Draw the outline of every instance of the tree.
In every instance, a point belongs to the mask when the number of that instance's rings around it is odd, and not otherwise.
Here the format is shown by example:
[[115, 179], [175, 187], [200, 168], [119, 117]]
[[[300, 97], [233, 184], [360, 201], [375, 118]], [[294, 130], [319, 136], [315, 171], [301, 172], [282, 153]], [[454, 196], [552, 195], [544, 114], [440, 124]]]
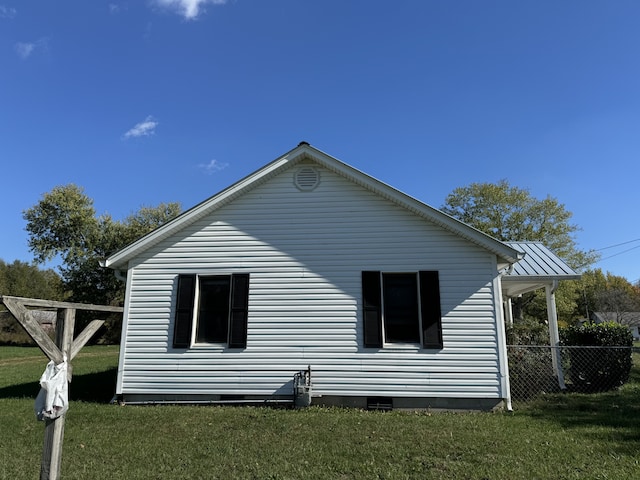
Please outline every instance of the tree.
[[640, 290], [623, 277], [617, 276], [608, 272], [604, 274], [600, 268], [583, 272], [581, 280], [575, 283], [580, 284], [581, 294], [579, 303], [582, 316], [587, 317], [594, 312], [606, 312], [613, 315], [607, 320], [612, 320], [622, 324], [630, 324], [635, 320], [635, 316], [632, 312], [640, 312]]
[[83, 189], [73, 184], [62, 186], [55, 186], [51, 192], [45, 193], [38, 204], [23, 212], [23, 217], [27, 222], [26, 229], [29, 235], [28, 245], [35, 256], [36, 263], [43, 263], [60, 255], [65, 263], [75, 257], [82, 257], [91, 252], [98, 241], [99, 222], [95, 215], [92, 199], [85, 195]]
[[10, 264], [6, 263], [0, 259], [0, 295], [17, 296], [31, 298], [38, 298], [50, 300], [63, 300], [63, 288], [62, 281], [59, 275], [53, 269], [41, 270], [35, 265], [17, 260]]
[[123, 247], [175, 217], [180, 213], [182, 207], [177, 203], [160, 204], [156, 207], [143, 207], [123, 221], [116, 221], [109, 215], [96, 216], [93, 200], [85, 194], [81, 187], [71, 184], [54, 187], [51, 192], [45, 193], [37, 204], [22, 213], [27, 223], [26, 229], [29, 235], [29, 246], [34, 255], [36, 262], [40, 263], [59, 257], [63, 263], [59, 268], [65, 288], [71, 301], [99, 304], [120, 304], [124, 298], [124, 284], [115, 278], [113, 271], [100, 267], [99, 262]]
[[597, 255], [591, 251], [583, 251], [577, 248], [574, 236], [579, 228], [570, 222], [572, 215], [558, 200], [549, 196], [541, 200], [532, 196], [528, 190], [512, 186], [505, 179], [495, 183], [473, 183], [466, 187], [457, 188], [447, 196], [440, 210], [502, 241], [541, 241], [570, 266], [577, 270], [583, 269], [597, 260]]
[[[549, 196], [541, 200], [533, 197], [528, 190], [512, 186], [505, 179], [495, 183], [473, 183], [469, 186], [456, 188], [446, 198], [441, 210], [455, 218], [501, 241], [539, 241], [543, 243], [570, 266], [579, 271], [592, 264], [598, 257], [593, 251], [578, 250], [574, 235], [580, 228], [570, 222], [572, 215], [558, 200]], [[541, 292], [531, 292], [513, 301], [515, 319], [522, 320], [526, 315], [539, 319], [546, 318], [546, 302]], [[568, 322], [576, 309], [575, 287], [563, 283], [556, 295], [559, 318]]]
[[[17, 260], [9, 265], [0, 259], [0, 295], [17, 296], [31, 298], [38, 298], [50, 300], [63, 300], [63, 287], [61, 277], [52, 269], [42, 270], [36, 266]], [[4, 306], [0, 306], [0, 343], [28, 344], [32, 341], [16, 320], [8, 312], [4, 312]]]
[[[45, 193], [37, 204], [22, 213], [27, 223], [26, 229], [29, 235], [29, 247], [34, 254], [35, 261], [39, 263], [59, 257], [62, 263], [59, 269], [68, 300], [76, 302], [109, 305], [121, 305], [124, 300], [124, 283], [116, 278], [113, 271], [100, 266], [100, 261], [180, 214], [181, 208], [179, 203], [164, 203], [154, 207], [143, 207], [123, 221], [116, 221], [109, 215], [96, 216], [93, 200], [86, 195], [81, 187], [71, 184], [54, 187], [51, 192]], [[103, 340], [110, 342], [118, 341], [120, 333], [119, 317], [107, 320]], [[76, 326], [80, 329], [90, 319], [85, 312], [78, 312]]]

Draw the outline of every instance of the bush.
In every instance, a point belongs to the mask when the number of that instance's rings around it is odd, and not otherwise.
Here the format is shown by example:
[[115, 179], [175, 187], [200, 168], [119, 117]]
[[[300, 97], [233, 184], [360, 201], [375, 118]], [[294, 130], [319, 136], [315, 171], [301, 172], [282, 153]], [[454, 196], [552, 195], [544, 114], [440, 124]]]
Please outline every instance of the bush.
[[548, 327], [544, 324], [536, 320], [525, 319], [525, 320], [516, 322], [507, 326], [506, 331], [507, 345], [549, 345], [549, 334]]
[[525, 319], [507, 326], [506, 332], [507, 342], [510, 347], [508, 351], [509, 363], [509, 371], [513, 400], [526, 400], [544, 392], [552, 392], [558, 390], [558, 382], [552, 367], [551, 350], [547, 347], [549, 343], [548, 326], [536, 320]]
[[633, 337], [628, 327], [612, 322], [598, 324], [588, 323], [582, 325], [568, 327], [560, 330], [560, 338], [562, 346], [573, 347], [611, 347], [609, 348], [590, 348], [588, 354], [584, 354], [586, 349], [574, 348], [567, 349], [569, 362], [568, 379], [572, 382], [575, 389], [582, 392], [595, 392], [611, 390], [620, 387], [628, 380], [632, 363], [632, 353]]
[[542, 393], [549, 393], [559, 391], [559, 386], [558, 381], [552, 365], [552, 353], [550, 347], [540, 346], [510, 346], [508, 350], [509, 372], [512, 397], [515, 400], [528, 400]]

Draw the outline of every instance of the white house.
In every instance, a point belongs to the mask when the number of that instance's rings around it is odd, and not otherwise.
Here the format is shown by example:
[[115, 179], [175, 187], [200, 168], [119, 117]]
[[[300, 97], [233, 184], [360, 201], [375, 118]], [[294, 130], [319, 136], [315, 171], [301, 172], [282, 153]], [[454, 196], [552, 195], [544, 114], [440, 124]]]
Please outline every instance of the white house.
[[632, 334], [634, 340], [636, 341], [640, 340], [640, 312], [626, 311], [620, 311], [618, 312], [593, 312], [591, 315], [591, 319], [594, 323], [613, 322], [628, 326]]
[[401, 408], [493, 408], [510, 399], [503, 308], [502, 279], [523, 256], [519, 249], [496, 240], [304, 143], [108, 258], [104, 264], [126, 278], [126, 296], [116, 394], [125, 402], [264, 402], [291, 401], [294, 373], [310, 368], [313, 403], [361, 406], [380, 404]]

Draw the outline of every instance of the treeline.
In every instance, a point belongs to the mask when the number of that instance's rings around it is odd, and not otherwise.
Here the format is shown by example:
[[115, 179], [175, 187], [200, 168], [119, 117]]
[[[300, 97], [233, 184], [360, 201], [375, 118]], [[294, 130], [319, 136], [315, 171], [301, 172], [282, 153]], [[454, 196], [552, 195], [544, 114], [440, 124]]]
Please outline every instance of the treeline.
[[[12, 263], [7, 263], [0, 258], [0, 295], [4, 295], [62, 301], [65, 297], [65, 290], [61, 277], [52, 269], [41, 269], [36, 265], [16, 260]], [[0, 305], [0, 344], [30, 344], [31, 340], [18, 323], [4, 308]]]

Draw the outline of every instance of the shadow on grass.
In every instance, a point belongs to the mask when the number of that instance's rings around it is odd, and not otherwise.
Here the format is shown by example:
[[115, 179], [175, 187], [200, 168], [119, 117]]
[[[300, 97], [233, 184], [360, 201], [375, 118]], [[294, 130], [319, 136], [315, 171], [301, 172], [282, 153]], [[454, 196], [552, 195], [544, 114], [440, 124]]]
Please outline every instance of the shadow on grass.
[[619, 453], [634, 455], [640, 450], [640, 359], [636, 354], [629, 380], [621, 389], [608, 392], [590, 394], [568, 393], [560, 393], [543, 396], [522, 406], [519, 413], [538, 419], [555, 423], [568, 430], [572, 430], [581, 435], [591, 435], [612, 443], [612, 449]]
[[[74, 375], [69, 386], [70, 401], [80, 401], [100, 403], [108, 403], [112, 398], [115, 392], [117, 368], [110, 369], [90, 374], [78, 375]], [[38, 382], [23, 383], [0, 388], [0, 398], [22, 398], [26, 397], [35, 399], [40, 389]]]

